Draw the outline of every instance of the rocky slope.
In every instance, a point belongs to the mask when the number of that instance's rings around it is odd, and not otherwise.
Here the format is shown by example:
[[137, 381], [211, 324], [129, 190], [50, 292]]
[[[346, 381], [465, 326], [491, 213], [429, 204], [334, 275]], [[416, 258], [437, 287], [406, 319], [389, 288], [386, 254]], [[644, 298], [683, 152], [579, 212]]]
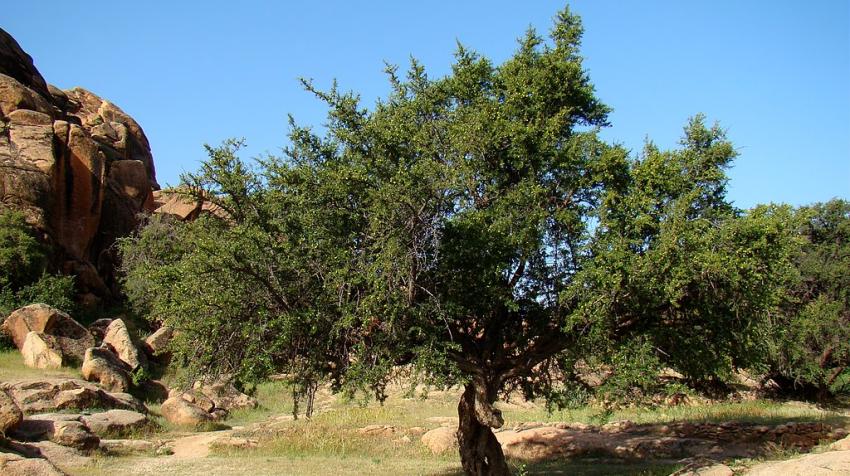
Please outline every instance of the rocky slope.
[[54, 251], [54, 262], [64, 273], [76, 275], [80, 294], [103, 298], [114, 294], [113, 266], [114, 256], [110, 248], [116, 238], [126, 235], [136, 226], [139, 212], [152, 212], [156, 207], [153, 192], [159, 188], [148, 140], [139, 124], [115, 105], [82, 88], [63, 91], [47, 83], [35, 67], [32, 59], [7, 32], [0, 29], [0, 208], [9, 207], [22, 210]]

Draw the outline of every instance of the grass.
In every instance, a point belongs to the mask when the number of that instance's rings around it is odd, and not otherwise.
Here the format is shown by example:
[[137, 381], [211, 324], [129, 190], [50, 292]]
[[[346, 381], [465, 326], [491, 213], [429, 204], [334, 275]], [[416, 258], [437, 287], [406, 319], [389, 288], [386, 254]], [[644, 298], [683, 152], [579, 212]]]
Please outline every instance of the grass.
[[578, 422], [592, 424], [600, 424], [620, 420], [629, 420], [638, 424], [668, 423], [678, 421], [717, 423], [732, 421], [747, 423], [771, 425], [797, 421], [815, 421], [829, 423], [844, 423], [848, 420], [839, 412], [800, 402], [783, 402], [763, 400], [720, 403], [688, 406], [623, 408], [609, 412], [600, 408], [588, 407], [572, 410], [564, 410], [548, 413], [545, 408], [517, 409], [503, 408], [503, 413], [507, 424], [526, 421], [549, 422]]
[[0, 349], [0, 381], [4, 381], [22, 379], [28, 379], [60, 377], [82, 378], [79, 369], [75, 367], [62, 367], [58, 369], [39, 369], [26, 366], [23, 362], [23, 357], [17, 349]]
[[[185, 459], [147, 454], [115, 457], [99, 456], [84, 468], [72, 468], [72, 475], [109, 476], [120, 474], [155, 475], [167, 474], [184, 475], [291, 474], [306, 475], [405, 474], [462, 475], [458, 454], [434, 455], [419, 441], [419, 435], [408, 430], [413, 427], [435, 428], [440, 422], [427, 420], [432, 417], [455, 417], [460, 390], [430, 392], [429, 398], [411, 397], [395, 388], [384, 404], [347, 401], [322, 389], [317, 396], [313, 420], [288, 421], [283, 418], [259, 433], [260, 446], [253, 449], [214, 448], [210, 458]], [[813, 405], [791, 402], [749, 401], [745, 402], [668, 407], [626, 408], [610, 411], [594, 407], [548, 412], [542, 405], [500, 403], [508, 428], [523, 422], [578, 422], [596, 424], [627, 419], [637, 423], [664, 423], [676, 421], [705, 422], [736, 421], [771, 425], [794, 421], [815, 421], [848, 425], [848, 418], [837, 411], [824, 410]], [[511, 462], [515, 474], [625, 475], [652, 475], [669, 474], [682, 466], [668, 461], [627, 462], [587, 457], [578, 459], [533, 463]], [[254, 395], [260, 403], [259, 408], [234, 411], [224, 424], [238, 428], [233, 434], [256, 437], [252, 430], [277, 417], [291, 414], [293, 403], [289, 387], [280, 381], [258, 384]], [[0, 350], [0, 380], [46, 377], [79, 377], [79, 371], [73, 367], [46, 371], [25, 367], [18, 350]], [[152, 425], [125, 436], [150, 439], [172, 439], [200, 429], [171, 425], [161, 416], [159, 404], [148, 403]], [[737, 460], [729, 463], [736, 467], [747, 467], [761, 460], [791, 457], [787, 450], [778, 447], [775, 452], [754, 460]], [[357, 429], [374, 424], [395, 426], [396, 433], [383, 436], [363, 435]], [[199, 430], [205, 431], [221, 429], [224, 425], [217, 424]]]

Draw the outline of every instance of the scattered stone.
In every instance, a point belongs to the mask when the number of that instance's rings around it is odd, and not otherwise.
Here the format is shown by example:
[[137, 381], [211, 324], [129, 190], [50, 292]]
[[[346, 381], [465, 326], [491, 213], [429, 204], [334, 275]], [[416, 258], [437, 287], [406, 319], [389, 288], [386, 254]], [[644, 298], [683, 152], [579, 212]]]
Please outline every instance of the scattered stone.
[[457, 439], [456, 430], [449, 427], [440, 427], [429, 431], [422, 436], [421, 440], [424, 445], [430, 449], [433, 454], [442, 454], [451, 451], [456, 451], [459, 447]]
[[147, 416], [138, 412], [127, 410], [108, 410], [110, 411], [81, 416], [81, 420], [91, 431], [99, 436], [125, 434], [131, 431], [143, 428], [149, 423]]
[[422, 435], [428, 432], [428, 429], [423, 427], [410, 427], [412, 428], [408, 428], [406, 432], [411, 435], [418, 436]]
[[62, 349], [58, 341], [55, 337], [40, 332], [30, 331], [27, 335], [20, 350], [23, 357], [24, 364], [29, 367], [43, 369], [56, 369], [61, 368], [63, 361], [63, 356]]
[[128, 365], [109, 350], [104, 348], [92, 348], [87, 349], [85, 354], [81, 371], [83, 378], [89, 381], [97, 382], [109, 391], [118, 392], [125, 392], [130, 389], [132, 380], [130, 374]]
[[19, 351], [23, 349], [28, 334], [33, 331], [39, 333], [46, 334], [55, 338], [55, 343], [64, 358], [76, 361], [82, 361], [86, 348], [94, 346], [94, 339], [87, 329], [65, 313], [45, 304], [33, 304], [19, 309], [10, 314], [4, 322], [3, 327], [12, 338]]
[[198, 406], [179, 397], [173, 397], [166, 400], [161, 406], [161, 413], [168, 421], [174, 424], [188, 426], [193, 426], [213, 420], [211, 415]]
[[61, 410], [76, 409], [127, 409], [141, 411], [145, 406], [136, 399], [128, 394], [108, 393], [99, 387], [83, 380], [70, 378], [49, 378], [47, 379], [30, 379], [0, 382], [0, 389], [6, 390], [21, 410], [26, 414], [42, 413]]
[[14, 430], [23, 421], [23, 415], [19, 407], [8, 393], [4, 390], [0, 388], [0, 434], [5, 434], [11, 430]]
[[122, 319], [114, 319], [106, 329], [105, 335], [103, 339], [103, 346], [108, 348], [114, 352], [120, 360], [126, 363], [131, 369], [135, 369], [141, 366], [143, 367], [147, 365], [147, 361], [143, 353], [139, 351], [132, 338], [126, 325]]

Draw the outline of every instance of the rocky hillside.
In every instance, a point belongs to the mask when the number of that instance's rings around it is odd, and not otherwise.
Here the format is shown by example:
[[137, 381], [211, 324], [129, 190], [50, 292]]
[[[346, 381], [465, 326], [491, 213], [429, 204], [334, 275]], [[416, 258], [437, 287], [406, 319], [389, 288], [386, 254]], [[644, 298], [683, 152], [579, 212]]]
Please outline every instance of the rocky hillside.
[[110, 248], [116, 238], [128, 234], [137, 224], [138, 213], [156, 209], [153, 192], [159, 189], [148, 139], [137, 122], [115, 105], [82, 88], [62, 90], [48, 84], [35, 67], [32, 59], [7, 32], [0, 29], [0, 208], [9, 207], [24, 211], [28, 220], [52, 247], [54, 265], [64, 273], [76, 275], [80, 293], [91, 300], [114, 295], [116, 291], [113, 276], [114, 255]]

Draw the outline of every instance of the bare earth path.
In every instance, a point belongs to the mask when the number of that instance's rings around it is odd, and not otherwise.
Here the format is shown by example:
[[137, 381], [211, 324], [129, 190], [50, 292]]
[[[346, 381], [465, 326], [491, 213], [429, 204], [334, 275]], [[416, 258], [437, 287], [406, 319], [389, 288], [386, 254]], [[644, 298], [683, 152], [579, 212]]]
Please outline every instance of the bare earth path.
[[232, 433], [232, 430], [217, 431], [201, 433], [175, 439], [171, 445], [173, 452], [170, 458], [202, 458], [208, 456], [210, 452], [210, 445], [216, 440], [223, 437], [228, 436]]

